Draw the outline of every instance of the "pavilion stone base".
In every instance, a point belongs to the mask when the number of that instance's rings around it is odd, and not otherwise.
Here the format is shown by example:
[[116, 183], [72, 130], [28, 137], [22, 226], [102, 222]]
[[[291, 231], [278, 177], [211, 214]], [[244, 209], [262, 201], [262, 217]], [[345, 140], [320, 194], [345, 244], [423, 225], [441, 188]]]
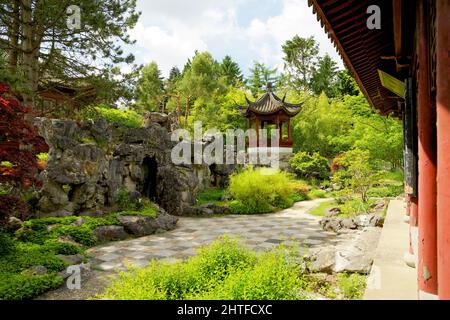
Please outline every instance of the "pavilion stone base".
[[288, 147], [256, 147], [252, 148], [248, 148], [247, 150], [246, 165], [253, 165], [257, 167], [267, 167], [278, 168], [281, 170], [291, 172], [292, 170], [289, 161], [293, 155], [293, 149]]

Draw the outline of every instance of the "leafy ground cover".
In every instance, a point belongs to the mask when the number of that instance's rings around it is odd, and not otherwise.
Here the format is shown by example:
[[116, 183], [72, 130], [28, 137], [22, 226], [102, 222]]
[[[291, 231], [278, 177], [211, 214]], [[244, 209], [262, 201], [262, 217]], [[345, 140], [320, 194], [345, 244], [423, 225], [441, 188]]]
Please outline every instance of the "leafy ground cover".
[[357, 275], [336, 275], [334, 283], [321, 281], [312, 274], [307, 274], [302, 267], [302, 259], [296, 246], [286, 246], [282, 244], [266, 252], [257, 253], [247, 248], [242, 241], [225, 236], [198, 250], [197, 255], [184, 261], [180, 260], [174, 263], [153, 260], [147, 268], [132, 269], [128, 272], [122, 272], [119, 276], [102, 294], [96, 295], [94, 299], [143, 300], [152, 299], [163, 300], [199, 299], [226, 300], [277, 300], [310, 299], [318, 294], [330, 299], [342, 298], [347, 299], [356, 299], [361, 298], [365, 283], [365, 277]]

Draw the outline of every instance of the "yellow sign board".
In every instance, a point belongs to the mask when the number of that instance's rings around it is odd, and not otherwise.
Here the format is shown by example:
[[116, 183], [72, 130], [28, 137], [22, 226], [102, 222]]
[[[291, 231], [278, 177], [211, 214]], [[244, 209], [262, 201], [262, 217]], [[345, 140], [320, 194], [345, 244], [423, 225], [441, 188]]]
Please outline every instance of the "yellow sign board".
[[378, 69], [379, 76], [381, 81], [382, 85], [386, 88], [400, 97], [405, 98], [405, 86], [404, 82], [403, 82], [383, 71]]

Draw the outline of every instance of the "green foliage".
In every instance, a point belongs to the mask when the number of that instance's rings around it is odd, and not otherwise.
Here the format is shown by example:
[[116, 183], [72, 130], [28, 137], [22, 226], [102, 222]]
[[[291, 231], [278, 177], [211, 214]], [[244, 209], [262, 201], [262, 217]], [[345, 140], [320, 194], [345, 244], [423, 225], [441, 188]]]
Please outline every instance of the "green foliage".
[[201, 121], [204, 128], [208, 129], [213, 128], [217, 129], [223, 133], [225, 133], [227, 129], [246, 129], [246, 122], [239, 109], [239, 105], [245, 105], [245, 92], [234, 87], [229, 87], [225, 93], [207, 96], [203, 96], [195, 100], [191, 114], [192, 116], [189, 120], [190, 129], [192, 129], [193, 121]]
[[341, 214], [340, 214], [335, 217], [343, 217], [341, 218], [351, 217], [362, 214], [368, 213], [372, 211], [371, 205], [375, 202], [369, 199], [366, 203], [360, 199], [348, 199], [341, 203], [340, 203], [335, 200], [326, 201], [321, 203], [312, 209], [307, 213], [317, 216], [324, 216], [328, 209], [337, 207], [341, 210]]
[[123, 273], [97, 298], [118, 300], [125, 299], [163, 299], [167, 300], [194, 299], [292, 299], [299, 298], [299, 288], [304, 285], [301, 278], [300, 271], [296, 262], [299, 252], [292, 248], [286, 248], [282, 246], [270, 252], [258, 255], [235, 239], [230, 239], [225, 236], [198, 251], [198, 255], [190, 258], [186, 261], [179, 261], [172, 264], [165, 262], [153, 260], [148, 267], [136, 269], [127, 273]]
[[29, 299], [52, 289], [56, 289], [64, 283], [62, 277], [58, 276], [53, 273], [42, 275], [19, 274], [15, 273], [8, 273], [0, 272], [0, 300], [22, 300]]
[[154, 206], [148, 206], [143, 209], [139, 210], [130, 210], [118, 212], [119, 215], [128, 216], [143, 216], [156, 218], [158, 212], [156, 207]]
[[159, 111], [164, 99], [164, 85], [162, 76], [160, 71], [156, 62], [152, 62], [144, 67], [141, 71], [141, 75], [136, 87], [136, 106], [139, 111]]
[[24, 222], [25, 227], [17, 231], [15, 235], [18, 240], [42, 245], [48, 243], [48, 241], [55, 240], [61, 236], [70, 236], [77, 242], [86, 246], [92, 246], [96, 244], [95, 238], [92, 231], [99, 226], [112, 225], [116, 225], [120, 224], [116, 217], [113, 214], [112, 216], [99, 218], [87, 217], [82, 218], [86, 221], [81, 225], [71, 225], [80, 217], [69, 216], [71, 217], [55, 218], [49, 218], [35, 219]]
[[[8, 0], [2, 2], [2, 21], [8, 22], [1, 24], [0, 29], [3, 37], [0, 43], [0, 52], [8, 52], [7, 69], [14, 78], [20, 78], [28, 91], [25, 96], [26, 105], [37, 90], [38, 85], [52, 87], [56, 81], [76, 87], [81, 84], [95, 87], [99, 97], [111, 96], [118, 92], [122, 96], [126, 88], [124, 76], [118, 80], [111, 77], [112, 69], [119, 64], [125, 63], [129, 64], [133, 62], [134, 58], [133, 54], [124, 54], [121, 44], [129, 45], [133, 43], [128, 33], [136, 24], [140, 14], [136, 10], [136, 0], [107, 0], [103, 1], [91, 0], [79, 0], [76, 4], [81, 10], [81, 27], [68, 28], [68, 18], [74, 17], [67, 11], [69, 3], [64, 1], [57, 0], [41, 1], [31, 0], [23, 3]], [[47, 78], [55, 81], [47, 83], [42, 78], [43, 74]]]
[[209, 188], [197, 194], [197, 200], [196, 205], [201, 205], [209, 203], [217, 203], [223, 201], [224, 196], [226, 192], [226, 189], [220, 188]]
[[47, 162], [48, 160], [48, 153], [40, 153], [36, 156], [39, 161]]
[[338, 206], [341, 210], [341, 216], [349, 217], [354, 216], [361, 214], [368, 213], [371, 211], [371, 205], [374, 202], [370, 200], [364, 201], [360, 199], [351, 199]]
[[119, 128], [125, 129], [142, 127], [143, 123], [143, 117], [136, 112], [132, 110], [123, 110], [112, 108], [104, 104], [100, 104], [100, 105], [83, 109], [79, 117], [84, 119], [95, 120], [103, 118], [110, 123], [115, 123], [119, 125]]
[[326, 198], [327, 196], [327, 192], [323, 190], [314, 188], [308, 193], [308, 198], [311, 199]]
[[259, 256], [255, 264], [252, 268], [244, 268], [233, 273], [223, 281], [220, 285], [216, 286], [209, 292], [204, 292], [189, 297], [190, 299], [223, 300], [294, 300], [303, 298], [300, 293], [300, 288], [305, 287], [305, 283], [301, 276], [301, 272], [298, 263], [298, 253], [291, 248], [289, 249], [282, 245], [277, 248], [265, 253]]
[[343, 96], [348, 95], [355, 96], [359, 95], [360, 91], [357, 84], [355, 80], [348, 70], [344, 69], [345, 70], [339, 70], [337, 73], [337, 81], [335, 87], [335, 92], [337, 96]]
[[363, 296], [366, 285], [367, 276], [361, 275], [356, 273], [350, 274], [343, 273], [339, 273], [337, 277], [337, 283], [339, 288], [343, 294], [346, 299], [353, 300], [361, 300]]
[[54, 255], [54, 252], [49, 251], [48, 249], [39, 245], [27, 243], [22, 243], [18, 242], [15, 246], [15, 250], [8, 254], [0, 258], [0, 272], [6, 272], [15, 273], [20, 272], [32, 266], [44, 266], [51, 272], [56, 272], [64, 270], [67, 265], [64, 261]]
[[250, 70], [251, 74], [247, 81], [247, 87], [255, 98], [260, 94], [266, 91], [269, 88], [270, 84], [275, 92], [277, 89], [278, 78], [276, 74], [278, 70], [275, 68], [271, 69], [266, 66], [263, 63], [255, 62], [253, 66]]
[[290, 40], [287, 40], [285, 44], [281, 47], [284, 53], [285, 69], [288, 73], [292, 87], [297, 90], [306, 90], [310, 89], [310, 86], [312, 74], [315, 67], [315, 60], [317, 59], [319, 51], [318, 45], [313, 37], [305, 38], [301, 38], [297, 35]]
[[4, 256], [11, 252], [14, 248], [14, 243], [12, 239], [5, 233], [0, 229], [0, 259], [3, 255]]
[[325, 157], [323, 157], [318, 153], [309, 154], [306, 152], [297, 152], [290, 160], [290, 164], [294, 170], [297, 175], [304, 178], [310, 178], [325, 179], [329, 178], [330, 173], [330, 169], [328, 161]]
[[336, 207], [337, 203], [333, 200], [329, 200], [331, 201], [327, 201], [319, 203], [319, 204], [307, 212], [309, 213], [309, 214], [317, 216], [324, 216], [325, 213], [327, 209], [334, 207]]
[[370, 197], [377, 197], [381, 198], [392, 197], [396, 197], [403, 193], [404, 191], [404, 186], [402, 185], [386, 185], [382, 186], [369, 188], [368, 195]]
[[290, 176], [284, 172], [275, 172], [270, 169], [254, 169], [250, 167], [242, 171], [234, 174], [230, 178], [229, 192], [233, 199], [238, 201], [230, 203], [230, 207], [233, 213], [242, 213], [244, 214], [272, 212], [275, 208], [286, 208], [292, 206], [293, 203], [292, 196], [294, 192], [291, 182], [292, 180]]
[[313, 70], [311, 81], [311, 87], [314, 93], [318, 95], [323, 92], [329, 97], [334, 97], [335, 93], [337, 66], [336, 62], [332, 60], [328, 54], [324, 54], [326, 56], [319, 58], [318, 67]]
[[349, 188], [355, 193], [359, 194], [363, 202], [367, 202], [369, 189], [376, 184], [379, 180], [380, 173], [375, 171], [371, 165], [370, 160], [369, 152], [360, 150], [352, 150], [344, 153], [334, 161], [339, 169], [333, 174], [333, 181], [339, 184], [345, 188]]
[[118, 206], [119, 206], [120, 210], [132, 210], [136, 209], [136, 201], [132, 201], [130, 197], [130, 193], [126, 187], [122, 187], [116, 192], [115, 197], [115, 201]]
[[230, 86], [235, 86], [239, 85], [243, 83], [243, 77], [242, 72], [239, 66], [236, 62], [232, 60], [231, 56], [227, 55], [226, 55], [222, 61], [221, 65], [220, 66], [220, 75], [224, 77], [227, 85]]

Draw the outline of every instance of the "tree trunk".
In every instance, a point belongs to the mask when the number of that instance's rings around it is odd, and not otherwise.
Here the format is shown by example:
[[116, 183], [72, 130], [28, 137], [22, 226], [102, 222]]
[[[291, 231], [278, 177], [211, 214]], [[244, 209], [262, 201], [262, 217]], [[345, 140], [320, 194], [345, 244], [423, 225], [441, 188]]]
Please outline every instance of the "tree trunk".
[[17, 69], [19, 50], [19, 43], [20, 21], [20, 12], [19, 1], [14, 1], [12, 6], [13, 16], [11, 29], [9, 31], [9, 40], [10, 44], [8, 62], [9, 67], [12, 74], [16, 73]]
[[38, 63], [39, 55], [39, 46], [36, 45], [35, 35], [32, 16], [32, 9], [31, 4], [32, 0], [21, 0], [21, 12], [23, 28], [23, 39], [22, 43], [23, 61], [23, 70], [27, 92], [23, 93], [24, 101], [25, 105], [34, 109], [34, 97], [38, 88], [38, 75], [39, 67]]

